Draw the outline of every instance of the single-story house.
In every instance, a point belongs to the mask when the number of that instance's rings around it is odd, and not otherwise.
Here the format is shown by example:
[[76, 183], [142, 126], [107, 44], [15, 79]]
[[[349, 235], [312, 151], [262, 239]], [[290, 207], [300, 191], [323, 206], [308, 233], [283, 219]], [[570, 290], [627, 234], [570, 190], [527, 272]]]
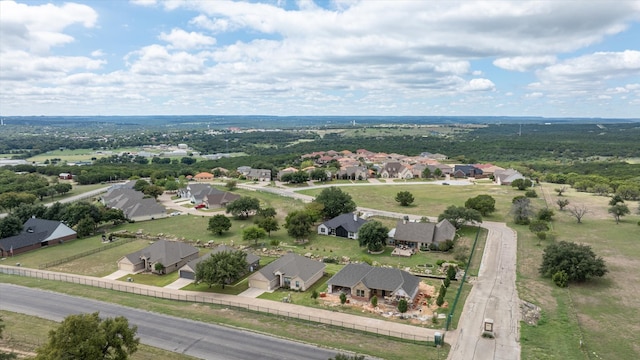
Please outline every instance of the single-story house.
[[483, 177], [483, 171], [480, 169], [472, 165], [456, 165], [455, 164], [453, 173], [454, 177], [459, 178], [469, 177], [474, 178], [479, 178]]
[[351, 263], [342, 268], [341, 270], [328, 280], [328, 293], [344, 292], [356, 298], [369, 299], [375, 295], [381, 300], [386, 299], [398, 300], [404, 298], [411, 303], [419, 292], [420, 279], [416, 276], [404, 271], [395, 268], [377, 267], [372, 266], [365, 263]]
[[161, 273], [166, 274], [177, 270], [189, 262], [198, 258], [199, 250], [193, 246], [183, 242], [176, 241], [158, 240], [149, 246], [141, 250], [134, 252], [123, 257], [118, 260], [118, 269], [134, 273], [142, 271], [148, 271], [158, 273], [155, 268], [156, 264], [159, 263], [163, 265], [164, 269]]
[[161, 205], [153, 198], [143, 198], [127, 207], [121, 208], [126, 218], [130, 220], [137, 221], [143, 221], [164, 218], [168, 216], [166, 209]]
[[342, 237], [352, 239], [358, 239], [358, 232], [361, 226], [367, 222], [365, 219], [359, 218], [356, 213], [346, 213], [338, 216], [323, 223], [318, 226], [318, 235], [326, 235]]
[[59, 175], [59, 179], [66, 180], [71, 180], [73, 179], [73, 175], [70, 173], [60, 173]]
[[257, 271], [249, 277], [249, 287], [253, 288], [257, 288], [269, 291], [274, 290], [281, 287], [296, 290], [305, 291], [323, 276], [325, 267], [325, 263], [314, 260], [292, 253], [288, 253]]
[[[179, 277], [188, 279], [195, 280], [195, 276], [197, 264], [203, 261], [212, 255], [218, 253], [223, 252], [227, 252], [242, 251], [232, 247], [224, 245], [219, 245], [210, 252], [198, 258], [191, 261], [179, 269]], [[259, 268], [260, 257], [252, 253], [247, 252], [246, 260], [247, 264], [247, 272], [251, 273]]]
[[196, 181], [209, 181], [213, 180], [214, 176], [214, 175], [208, 172], [201, 172], [195, 175], [194, 175], [193, 179]]
[[16, 255], [43, 247], [60, 244], [66, 241], [72, 240], [77, 238], [77, 233], [66, 225], [58, 221], [30, 218], [24, 223], [23, 228], [20, 234], [6, 238], [0, 239], [0, 257], [4, 257]]
[[226, 207], [227, 204], [236, 200], [241, 197], [240, 195], [228, 192], [218, 192], [209, 194], [204, 197], [203, 202], [206, 206], [209, 209]]
[[446, 219], [436, 223], [412, 222], [404, 220], [398, 221], [396, 227], [389, 232], [388, 245], [405, 245], [412, 249], [419, 249], [423, 246], [428, 246], [433, 243], [438, 244], [447, 240], [454, 240], [456, 233], [455, 227]]
[[369, 176], [368, 170], [366, 166], [357, 166], [351, 165], [353, 166], [343, 166], [337, 171], [335, 175], [336, 179], [364, 180], [366, 180]]
[[518, 179], [525, 179], [524, 175], [523, 175], [518, 171], [514, 169], [507, 169], [505, 170], [496, 170], [494, 173], [494, 181], [499, 185], [510, 185], [514, 181]]
[[281, 180], [284, 175], [288, 174], [292, 174], [298, 171], [299, 170], [293, 167], [288, 167], [277, 172], [277, 179], [280, 180]]
[[271, 181], [271, 170], [265, 169], [251, 169], [245, 174], [246, 180], [265, 181]]

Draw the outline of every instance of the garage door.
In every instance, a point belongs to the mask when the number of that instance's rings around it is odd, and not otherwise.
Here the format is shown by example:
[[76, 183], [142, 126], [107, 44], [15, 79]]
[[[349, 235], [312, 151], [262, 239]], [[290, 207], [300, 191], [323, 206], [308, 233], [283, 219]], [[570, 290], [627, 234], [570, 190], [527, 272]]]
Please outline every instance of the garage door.
[[180, 270], [179, 275], [180, 278], [190, 279], [191, 280], [195, 280], [195, 273], [191, 272], [192, 271]]
[[269, 282], [265, 280], [254, 279], [250, 279], [249, 282], [249, 287], [254, 288], [262, 289], [264, 290], [268, 290], [268, 288]]

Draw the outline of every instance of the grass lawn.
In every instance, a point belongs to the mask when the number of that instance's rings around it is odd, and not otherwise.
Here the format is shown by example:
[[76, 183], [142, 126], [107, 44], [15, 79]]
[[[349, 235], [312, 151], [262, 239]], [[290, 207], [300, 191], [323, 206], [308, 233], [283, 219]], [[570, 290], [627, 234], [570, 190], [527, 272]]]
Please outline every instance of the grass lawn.
[[[0, 316], [3, 320], [6, 327], [3, 333], [3, 339], [0, 340], [0, 346], [18, 351], [29, 353], [34, 353], [37, 348], [45, 344], [48, 338], [48, 332], [56, 328], [59, 323], [37, 317], [4, 311], [0, 311]], [[131, 356], [131, 360], [188, 360], [196, 358], [182, 354], [172, 352], [142, 344], [140, 344], [137, 352]]]
[[117, 280], [123, 281], [127, 281], [130, 276], [134, 282], [157, 287], [163, 287], [172, 283], [178, 279], [179, 275], [179, 271], [173, 271], [172, 273], [163, 275], [143, 273], [128, 275], [122, 277]]
[[[423, 216], [439, 216], [449, 205], [463, 206], [466, 200], [481, 194], [491, 195], [496, 201], [496, 213], [483, 218], [486, 220], [504, 222], [509, 211], [512, 198], [524, 193], [507, 186], [501, 186], [493, 184], [480, 184], [473, 186], [443, 186], [428, 184], [416, 184], [412, 185], [409, 181], [406, 186], [402, 185], [386, 186], [348, 186], [340, 188], [345, 192], [349, 193], [358, 206]], [[415, 201], [411, 206], [401, 207], [395, 200], [396, 193], [406, 190], [413, 194]], [[299, 193], [314, 196], [318, 195], [323, 189], [312, 189], [308, 190], [300, 190]]]
[[[639, 239], [638, 215], [631, 215], [624, 218], [618, 226], [606, 212], [609, 198], [571, 191], [564, 196], [573, 204], [585, 204], [591, 209], [580, 224], [566, 212], [556, 212], [552, 233], [556, 241], [571, 241], [590, 245], [596, 254], [604, 258], [610, 272], [605, 277], [581, 284], [572, 284], [566, 289], [556, 288], [549, 279], [540, 278], [537, 272], [545, 245], [554, 240], [543, 241], [541, 246], [537, 246], [538, 240], [524, 226], [510, 225], [518, 231], [518, 278], [517, 282], [520, 298], [542, 306], [544, 316], [537, 326], [530, 326], [523, 323], [521, 327], [522, 359], [558, 358], [563, 359], [606, 358], [627, 359], [640, 358], [640, 347], [637, 342], [637, 333], [640, 329], [640, 289], [637, 285], [640, 281], [640, 249], [637, 245]], [[553, 184], [543, 184], [549, 193], [550, 202], [554, 204], [557, 198], [553, 192]], [[629, 208], [637, 208], [637, 202], [628, 202]], [[582, 338], [583, 347], [578, 346]]]
[[[447, 358], [448, 346], [439, 349], [421, 344], [393, 339], [366, 333], [360, 333], [354, 334], [353, 330], [347, 330], [335, 327], [312, 324], [302, 321], [294, 321], [279, 317], [266, 314], [253, 312], [249, 314], [245, 311], [225, 306], [207, 305], [153, 298], [75, 284], [20, 277], [0, 274], [0, 281], [10, 283], [59, 292], [101, 300], [108, 298], [110, 302], [189, 319], [232, 326], [305, 342], [311, 341], [322, 346], [336, 349], [337, 354], [341, 349], [369, 355], [384, 359], [422, 359], [431, 360]], [[5, 332], [10, 333], [10, 326], [6, 327]]]

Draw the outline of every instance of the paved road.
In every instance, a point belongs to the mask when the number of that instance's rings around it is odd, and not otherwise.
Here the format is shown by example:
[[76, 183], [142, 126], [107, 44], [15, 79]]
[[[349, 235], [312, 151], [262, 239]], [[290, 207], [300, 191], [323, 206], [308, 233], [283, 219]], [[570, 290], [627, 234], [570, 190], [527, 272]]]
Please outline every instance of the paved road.
[[[478, 276], [467, 299], [456, 331], [451, 334], [455, 337], [448, 359], [455, 360], [473, 359], [478, 360], [490, 359], [497, 360], [520, 360], [519, 330], [520, 312], [520, 304], [515, 283], [516, 274], [517, 238], [515, 231], [507, 227], [504, 223], [484, 222], [481, 226], [488, 229], [488, 236]], [[486, 317], [494, 320], [495, 339], [482, 338], [483, 322]]]
[[270, 359], [276, 360], [285, 359], [300, 359], [325, 360], [335, 355], [339, 351], [327, 349], [250, 332], [155, 313], [94, 300], [8, 284], [0, 284], [0, 309], [20, 313], [36, 316], [56, 321], [60, 321], [69, 314], [85, 313], [99, 311], [102, 317], [126, 316], [131, 324], [138, 326], [138, 334], [142, 343], [174, 352], [182, 353], [202, 359], [223, 360]]

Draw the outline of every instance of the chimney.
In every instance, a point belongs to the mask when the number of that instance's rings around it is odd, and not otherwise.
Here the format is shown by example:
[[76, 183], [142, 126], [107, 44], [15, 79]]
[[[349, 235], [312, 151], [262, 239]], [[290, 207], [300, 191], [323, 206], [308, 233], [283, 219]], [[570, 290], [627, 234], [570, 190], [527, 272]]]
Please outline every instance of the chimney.
[[403, 218], [403, 224], [407, 224], [407, 223], [409, 219], [409, 217], [405, 215]]
[[357, 222], [358, 220], [358, 216], [357, 212], [354, 212], [353, 214], [353, 218], [354, 222]]

